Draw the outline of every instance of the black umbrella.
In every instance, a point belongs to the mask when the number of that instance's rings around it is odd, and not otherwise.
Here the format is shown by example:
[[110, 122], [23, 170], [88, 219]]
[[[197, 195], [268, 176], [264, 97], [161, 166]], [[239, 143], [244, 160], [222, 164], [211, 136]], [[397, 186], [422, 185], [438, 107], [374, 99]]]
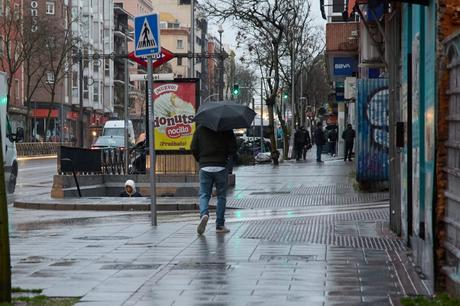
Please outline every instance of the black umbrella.
[[253, 120], [256, 114], [253, 110], [246, 106], [229, 101], [221, 101], [217, 102], [209, 102], [200, 106], [195, 117], [195, 122], [215, 131], [224, 131], [233, 129], [250, 127]]

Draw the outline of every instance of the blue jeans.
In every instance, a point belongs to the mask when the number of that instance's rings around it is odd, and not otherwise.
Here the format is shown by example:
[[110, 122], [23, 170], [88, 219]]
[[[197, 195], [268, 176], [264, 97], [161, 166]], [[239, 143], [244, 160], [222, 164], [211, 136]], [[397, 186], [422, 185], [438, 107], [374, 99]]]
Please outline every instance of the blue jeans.
[[321, 156], [323, 149], [323, 145], [318, 145], [318, 144], [316, 145], [317, 151], [316, 150], [317, 161], [321, 161]]
[[209, 215], [209, 201], [212, 195], [212, 190], [214, 183], [217, 191], [217, 199], [216, 222], [216, 226], [223, 226], [225, 222], [225, 217], [224, 219], [226, 204], [226, 196], [228, 181], [228, 170], [224, 169], [224, 170], [217, 172], [208, 172], [200, 170], [199, 174], [200, 182], [200, 191], [199, 195], [200, 203], [200, 219], [204, 214]]

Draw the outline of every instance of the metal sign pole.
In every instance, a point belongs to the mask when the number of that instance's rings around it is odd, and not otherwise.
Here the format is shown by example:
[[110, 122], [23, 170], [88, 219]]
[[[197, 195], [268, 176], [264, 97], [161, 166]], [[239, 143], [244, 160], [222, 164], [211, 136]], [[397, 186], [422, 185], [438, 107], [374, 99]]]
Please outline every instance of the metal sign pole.
[[151, 221], [153, 226], [157, 226], [157, 216], [156, 193], [156, 179], [155, 175], [156, 165], [156, 156], [154, 148], [155, 135], [154, 133], [155, 129], [154, 122], [154, 112], [153, 89], [152, 64], [153, 64], [152, 56], [148, 56], [148, 64], [147, 68], [148, 80], [148, 94], [149, 116], [149, 126], [150, 130], [148, 134], [149, 136], [149, 145], [150, 167], [149, 172], [150, 180], [150, 184], [151, 204], [150, 208], [151, 212]]

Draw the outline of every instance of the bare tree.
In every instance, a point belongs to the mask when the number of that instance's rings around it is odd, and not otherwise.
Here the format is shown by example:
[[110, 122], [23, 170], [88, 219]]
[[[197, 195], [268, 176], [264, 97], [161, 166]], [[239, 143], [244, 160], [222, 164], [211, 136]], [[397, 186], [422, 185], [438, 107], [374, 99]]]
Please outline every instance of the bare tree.
[[58, 86], [62, 86], [62, 82], [69, 72], [71, 72], [72, 55], [74, 51], [78, 47], [78, 41], [73, 35], [71, 26], [73, 21], [69, 18], [71, 17], [70, 7], [66, 13], [68, 14], [68, 22], [50, 29], [44, 43], [43, 50], [48, 64], [48, 68], [41, 83], [46, 90], [50, 95], [50, 105], [47, 117], [47, 126], [45, 131], [48, 131], [50, 127], [50, 119], [58, 87]]
[[[305, 103], [301, 103], [299, 98], [303, 96], [298, 85], [300, 82], [304, 72], [309, 70], [311, 65], [314, 65], [316, 57], [323, 51], [325, 46], [324, 39], [324, 35], [321, 29], [313, 24], [311, 16], [311, 5], [308, 1], [294, 0], [296, 4], [291, 17], [287, 26], [288, 30], [285, 34], [286, 38], [283, 42], [283, 55], [286, 55], [286, 60], [282, 61], [281, 68], [283, 83], [289, 92], [289, 97], [294, 108], [296, 126], [303, 123], [302, 117], [305, 112]], [[294, 76], [295, 87], [294, 96], [292, 95], [293, 77]]]
[[23, 27], [23, 34], [24, 42], [23, 40], [24, 58], [23, 64], [24, 72], [23, 76], [24, 78], [24, 98], [27, 108], [27, 112], [25, 126], [25, 135], [26, 141], [30, 141], [31, 132], [30, 123], [30, 116], [32, 105], [32, 99], [37, 90], [41, 87], [42, 82], [48, 67], [48, 62], [46, 56], [43, 51], [42, 44], [45, 40], [49, 32], [50, 24], [41, 19], [40, 21], [36, 21], [33, 23], [30, 21], [24, 22]]
[[[252, 53], [252, 60], [261, 61], [259, 64], [263, 65], [261, 72], [266, 76], [268, 75], [272, 77], [267, 85], [268, 90], [265, 99], [268, 110], [269, 120], [269, 131], [271, 143], [271, 156], [275, 165], [278, 165], [279, 153], [276, 147], [276, 141], [274, 131], [274, 115], [273, 111], [276, 103], [276, 99], [280, 85], [280, 72], [279, 61], [281, 44], [285, 33], [287, 21], [293, 9], [294, 4], [292, 0], [222, 0], [218, 2], [211, 0], [204, 0], [204, 8], [210, 15], [218, 17], [221, 20], [235, 20], [235, 26], [241, 30], [237, 39], [243, 45]], [[263, 50], [258, 50], [259, 45], [265, 47]]]
[[2, 51], [2, 60], [0, 60], [0, 67], [2, 71], [6, 72], [8, 76], [7, 85], [7, 112], [9, 111], [11, 102], [11, 93], [14, 77], [14, 76], [18, 71], [20, 69], [25, 58], [25, 51], [23, 46], [24, 40], [22, 28], [22, 23], [23, 21], [19, 7], [10, 2], [8, 7], [8, 1], [5, 5], [5, 9], [4, 14], [0, 15], [0, 35], [3, 39], [3, 43], [4, 47]]
[[235, 69], [235, 83], [240, 85], [240, 93], [237, 99], [241, 104], [249, 105], [252, 101], [255, 91], [257, 79], [254, 70], [249, 67], [240, 64], [236, 64]]

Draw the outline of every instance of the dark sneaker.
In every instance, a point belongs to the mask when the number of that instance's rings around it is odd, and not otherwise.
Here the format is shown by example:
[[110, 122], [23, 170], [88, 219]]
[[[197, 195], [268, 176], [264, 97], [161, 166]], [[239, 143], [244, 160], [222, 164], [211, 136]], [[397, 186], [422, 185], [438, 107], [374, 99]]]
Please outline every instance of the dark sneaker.
[[216, 226], [216, 233], [229, 233], [230, 231], [230, 229], [226, 228], [228, 227], [222, 226]]
[[205, 231], [207, 223], [209, 219], [209, 216], [207, 215], [203, 215], [197, 228], [197, 233], [200, 235], [202, 235]]

